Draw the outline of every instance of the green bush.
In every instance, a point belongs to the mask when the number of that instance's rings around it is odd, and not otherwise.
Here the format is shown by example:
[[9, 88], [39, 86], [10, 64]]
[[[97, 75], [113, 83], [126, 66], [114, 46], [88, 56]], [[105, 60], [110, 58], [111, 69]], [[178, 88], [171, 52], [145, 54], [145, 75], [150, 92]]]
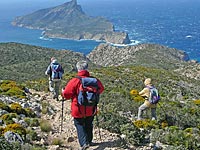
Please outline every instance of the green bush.
[[28, 117], [33, 117], [31, 118], [36, 117], [36, 115], [33, 110], [29, 108], [25, 108], [25, 115]]
[[31, 141], [38, 140], [39, 140], [39, 138], [37, 134], [34, 130], [29, 130], [25, 131], [27, 132], [27, 137], [29, 137]]
[[2, 102], [0, 102], [0, 109], [5, 110], [9, 112], [11, 111], [10, 107], [6, 104]]
[[6, 125], [11, 124], [13, 124], [15, 122], [11, 119], [15, 118], [19, 118], [19, 116], [15, 113], [7, 113], [9, 114], [5, 114], [0, 117], [6, 124]]
[[136, 127], [132, 124], [133, 125], [127, 124], [123, 124], [125, 125], [121, 125], [121, 133], [125, 135], [125, 138], [127, 142], [133, 145], [140, 145], [140, 144], [145, 142], [145, 130], [141, 130]]
[[52, 127], [50, 123], [46, 120], [41, 120], [40, 123], [40, 127], [43, 132], [48, 132], [52, 131]]
[[53, 145], [57, 145], [61, 146], [63, 143], [63, 141], [59, 138], [55, 138], [53, 139], [51, 144]]

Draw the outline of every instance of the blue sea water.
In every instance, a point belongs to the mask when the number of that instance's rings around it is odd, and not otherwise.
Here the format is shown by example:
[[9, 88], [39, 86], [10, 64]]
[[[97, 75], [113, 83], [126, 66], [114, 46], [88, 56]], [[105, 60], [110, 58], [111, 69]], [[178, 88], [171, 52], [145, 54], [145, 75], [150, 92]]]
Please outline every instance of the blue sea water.
[[[161, 44], [170, 47], [186, 51], [191, 59], [194, 59], [200, 61], [200, 33], [199, 35], [200, 27], [200, 1], [198, 0], [157, 0], [91, 0], [93, 1], [85, 0], [77, 0], [85, 13], [91, 16], [103, 16], [113, 23], [116, 31], [125, 31], [128, 33], [131, 40], [137, 43], [152, 43]], [[36, 0], [11, 0], [8, 2], [0, 2], [0, 42], [17, 42], [41, 46], [59, 49], [69, 49], [87, 54], [96, 46], [101, 42], [89, 40], [80, 41], [57, 39], [41, 39], [40, 36], [42, 31], [25, 29], [11, 26], [10, 23], [15, 16], [24, 15], [39, 9], [58, 5], [70, 0], [42, 0], [44, 1]]]

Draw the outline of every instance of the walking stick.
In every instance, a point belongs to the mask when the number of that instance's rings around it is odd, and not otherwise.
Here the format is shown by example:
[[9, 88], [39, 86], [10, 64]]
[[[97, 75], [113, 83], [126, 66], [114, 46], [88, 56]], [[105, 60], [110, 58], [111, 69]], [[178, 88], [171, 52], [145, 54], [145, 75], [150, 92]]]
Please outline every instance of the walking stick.
[[101, 139], [101, 135], [99, 126], [99, 122], [97, 114], [96, 113], [96, 118], [98, 130], [99, 133], [100, 141], [103, 141]]
[[64, 111], [64, 97], [62, 97], [62, 107], [61, 120], [61, 132], [62, 134], [63, 124], [63, 117], [64, 113], [63, 115]]

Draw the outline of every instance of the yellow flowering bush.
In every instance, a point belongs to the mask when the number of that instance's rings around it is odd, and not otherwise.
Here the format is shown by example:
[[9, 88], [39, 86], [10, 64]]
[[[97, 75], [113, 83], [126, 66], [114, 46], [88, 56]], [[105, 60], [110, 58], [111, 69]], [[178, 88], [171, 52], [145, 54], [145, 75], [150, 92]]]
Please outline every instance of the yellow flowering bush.
[[158, 128], [158, 123], [157, 125], [156, 121], [154, 121], [147, 119], [143, 119], [145, 120], [137, 120], [133, 122], [134, 125], [139, 128], [146, 128], [144, 129], [149, 128]]
[[16, 103], [12, 103], [10, 107], [12, 112], [14, 112], [18, 114], [25, 114], [26, 112], [22, 107], [20, 104]]
[[200, 105], [200, 99], [198, 100], [194, 100], [193, 103], [197, 105]]
[[144, 102], [145, 99], [141, 96], [140, 96], [138, 91], [135, 89], [134, 89], [130, 91], [130, 95], [132, 99], [136, 102]]
[[18, 84], [14, 81], [6, 80], [2, 80], [4, 81], [0, 82], [0, 94], [11, 96], [15, 96], [21, 98], [25, 98], [26, 95], [24, 91], [23, 92], [23, 87], [19, 85], [16, 85]]
[[130, 91], [130, 95], [132, 96], [136, 96], [140, 94], [139, 93], [137, 90], [134, 89]]
[[12, 131], [19, 134], [20, 135], [24, 135], [25, 137], [26, 133], [26, 132], [25, 128], [20, 125], [21, 124], [13, 123], [15, 124], [10, 124], [5, 127], [4, 129], [4, 133], [8, 131]]
[[163, 121], [162, 123], [161, 121], [161, 127], [163, 128], [168, 127], [168, 122], [167, 121]]

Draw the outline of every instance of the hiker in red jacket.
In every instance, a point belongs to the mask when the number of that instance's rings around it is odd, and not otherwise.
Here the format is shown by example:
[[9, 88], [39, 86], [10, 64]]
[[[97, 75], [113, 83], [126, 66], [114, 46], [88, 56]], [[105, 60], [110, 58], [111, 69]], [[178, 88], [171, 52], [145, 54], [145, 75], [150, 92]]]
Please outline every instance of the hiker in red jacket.
[[[71, 114], [74, 119], [74, 124], [77, 130], [78, 137], [79, 143], [81, 147], [80, 150], [84, 150], [88, 148], [91, 144], [92, 146], [93, 132], [93, 122], [94, 116], [96, 113], [96, 106], [94, 110], [94, 106], [89, 106], [79, 105], [78, 102], [78, 98], [79, 88], [81, 84], [81, 80], [78, 78], [72, 78], [67, 84], [63, 90], [62, 92], [62, 96], [66, 99], [70, 99], [72, 100], [71, 105]], [[77, 76], [81, 77], [82, 78], [89, 77], [90, 75], [91, 74], [87, 71], [88, 67], [88, 63], [85, 61], [79, 61], [76, 65], [78, 71]], [[98, 89], [99, 94], [103, 93], [104, 87], [99, 79], [97, 79]]]

